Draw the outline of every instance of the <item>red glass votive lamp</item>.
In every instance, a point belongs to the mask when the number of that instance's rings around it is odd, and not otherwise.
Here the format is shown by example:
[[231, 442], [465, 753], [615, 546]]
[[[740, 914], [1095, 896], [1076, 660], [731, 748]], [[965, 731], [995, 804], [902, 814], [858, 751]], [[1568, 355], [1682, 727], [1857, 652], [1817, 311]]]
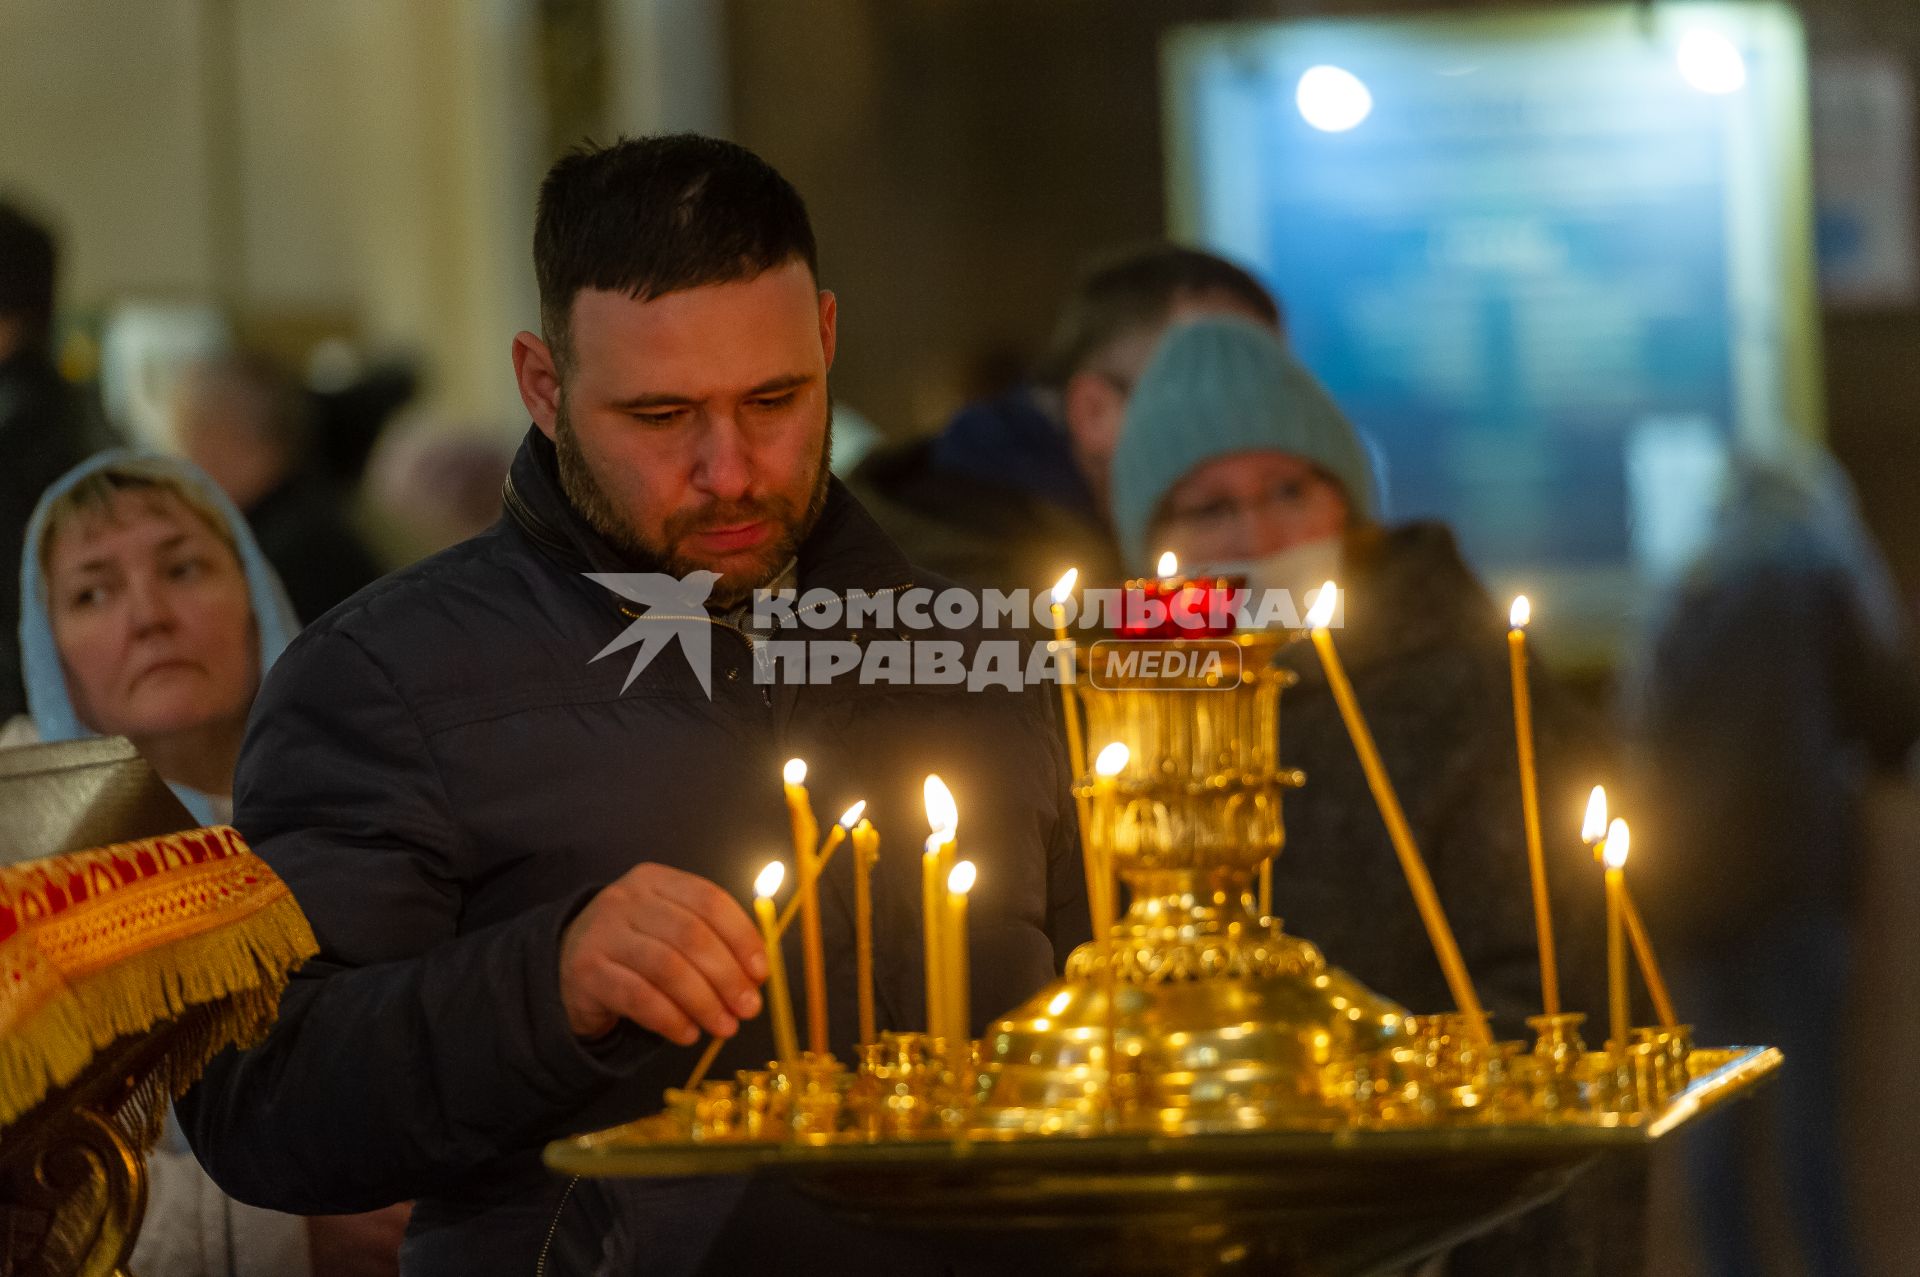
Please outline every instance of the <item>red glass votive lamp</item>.
[[1122, 612], [1118, 628], [1119, 637], [1135, 639], [1204, 639], [1230, 636], [1237, 628], [1235, 610], [1246, 589], [1244, 578], [1222, 576], [1195, 578], [1157, 578], [1129, 580], [1122, 590]]

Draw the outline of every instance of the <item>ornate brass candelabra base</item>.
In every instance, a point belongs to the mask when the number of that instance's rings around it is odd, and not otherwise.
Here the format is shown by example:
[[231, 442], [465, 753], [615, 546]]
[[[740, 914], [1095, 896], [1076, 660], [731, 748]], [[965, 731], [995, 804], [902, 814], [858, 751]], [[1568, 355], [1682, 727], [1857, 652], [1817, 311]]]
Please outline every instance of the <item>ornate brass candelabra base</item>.
[[1166, 871], [1136, 874], [1134, 904], [1110, 937], [1075, 951], [1064, 979], [1045, 989], [990, 1030], [982, 1043], [982, 1094], [975, 1121], [980, 1129], [1035, 1134], [1143, 1131], [1189, 1134], [1230, 1130], [1333, 1128], [1350, 1122], [1350, 1105], [1338, 1082], [1365, 1061], [1407, 1040], [1406, 1013], [1327, 964], [1315, 945], [1285, 934], [1276, 920], [1255, 918], [1244, 871]]
[[[1416, 1124], [1170, 1135], [1135, 1133], [1040, 1139], [1009, 1131], [948, 1135], [936, 1121], [910, 1134], [854, 1129], [829, 1142], [779, 1136], [694, 1138], [671, 1114], [548, 1147], [547, 1163], [565, 1174], [650, 1177], [754, 1173], [784, 1177], [837, 1213], [879, 1228], [920, 1232], [933, 1247], [991, 1262], [1006, 1273], [1259, 1274], [1263, 1277], [1364, 1277], [1397, 1272], [1552, 1196], [1603, 1150], [1652, 1144], [1724, 1102], [1748, 1093], [1781, 1064], [1780, 1053], [1768, 1048], [1700, 1049], [1690, 1053], [1683, 1090], [1630, 1113], [1595, 1112], [1558, 1118], [1524, 1106], [1493, 1105]], [[943, 1086], [944, 1070], [922, 1073], [924, 1039], [902, 1038], [888, 1046], [908, 1072], [890, 1076], [883, 1091], [904, 1098]], [[1591, 1052], [1573, 1070], [1592, 1087], [1606, 1057]]]

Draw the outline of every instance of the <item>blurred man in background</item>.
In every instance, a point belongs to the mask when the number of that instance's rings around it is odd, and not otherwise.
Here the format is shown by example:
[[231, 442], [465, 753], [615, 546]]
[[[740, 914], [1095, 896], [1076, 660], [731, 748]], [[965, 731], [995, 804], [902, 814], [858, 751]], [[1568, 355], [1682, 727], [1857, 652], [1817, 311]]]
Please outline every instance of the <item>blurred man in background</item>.
[[[1845, 472], [1824, 452], [1799, 446], [1776, 457], [1735, 457], [1706, 543], [1660, 604], [1630, 687], [1629, 703], [1659, 851], [1642, 869], [1651, 926], [1672, 941], [1673, 984], [1701, 1042], [1766, 1042], [1781, 1047], [1790, 1063], [1763, 1102], [1706, 1125], [1685, 1144], [1693, 1172], [1696, 1218], [1714, 1277], [1745, 1277], [1765, 1271], [1751, 1199], [1755, 1164], [1778, 1164], [1788, 1219], [1801, 1251], [1792, 1271], [1835, 1277], [1860, 1273], [1841, 1157], [1843, 1012], [1849, 987], [1862, 851], [1861, 793], [1871, 772], [1901, 770], [1920, 736], [1920, 692], [1906, 620], [1886, 566], [1860, 518]], [[1764, 1135], [1774, 1143], [1772, 1163], [1759, 1160], [1751, 1141]]]
[[344, 495], [310, 467], [310, 408], [300, 388], [265, 359], [250, 354], [233, 354], [198, 362], [185, 372], [173, 398], [173, 430], [178, 447], [213, 478], [246, 517], [256, 539], [283, 582], [297, 614], [304, 623], [312, 621], [381, 574], [379, 566], [347, 518]]
[[59, 374], [50, 355], [57, 261], [56, 243], [50, 230], [10, 203], [0, 202], [0, 566], [0, 722], [27, 710], [20, 670], [18, 571], [26, 527], [43, 490], [98, 447], [77, 400]]
[[857, 468], [850, 486], [913, 561], [970, 586], [1010, 588], [1048, 583], [1068, 564], [1078, 564], [1086, 581], [1118, 580], [1121, 565], [1109, 522], [1107, 478], [1130, 392], [1170, 322], [1207, 314], [1239, 315], [1278, 332], [1283, 324], [1277, 303], [1247, 271], [1221, 257], [1176, 245], [1158, 244], [1112, 257], [1088, 271], [1063, 309], [1048, 356], [1032, 383], [964, 408], [934, 437], [879, 450]]

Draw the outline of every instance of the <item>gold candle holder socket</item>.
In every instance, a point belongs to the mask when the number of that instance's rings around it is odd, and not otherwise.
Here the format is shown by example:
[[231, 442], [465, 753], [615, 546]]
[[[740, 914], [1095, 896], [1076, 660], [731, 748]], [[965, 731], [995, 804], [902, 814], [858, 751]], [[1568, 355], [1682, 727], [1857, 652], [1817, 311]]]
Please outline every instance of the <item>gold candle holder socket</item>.
[[1582, 1109], [1587, 1105], [1589, 1097], [1585, 1074], [1586, 1047], [1579, 1030], [1587, 1018], [1578, 1012], [1529, 1017], [1527, 1024], [1535, 1032], [1532, 1104], [1544, 1114], [1557, 1114]]

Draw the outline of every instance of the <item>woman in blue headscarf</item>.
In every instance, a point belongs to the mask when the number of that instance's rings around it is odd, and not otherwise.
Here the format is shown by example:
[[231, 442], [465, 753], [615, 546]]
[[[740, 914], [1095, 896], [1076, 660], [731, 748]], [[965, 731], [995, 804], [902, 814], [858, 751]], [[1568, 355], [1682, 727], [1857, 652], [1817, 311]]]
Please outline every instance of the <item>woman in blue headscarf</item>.
[[[41, 498], [27, 529], [21, 574], [21, 649], [29, 712], [0, 728], [0, 747], [116, 734], [127, 737], [201, 825], [230, 818], [233, 773], [247, 717], [262, 677], [299, 628], [283, 590], [237, 510], [205, 474], [188, 462], [162, 456], [112, 450], [95, 456], [58, 479]], [[133, 1260], [134, 1270], [186, 1277], [300, 1277], [308, 1273], [394, 1273], [405, 1207], [359, 1216], [302, 1219], [248, 1207], [226, 1198], [198, 1166], [173, 1122], [150, 1162], [150, 1204]]]
[[111, 450], [68, 472], [43, 494], [27, 530], [21, 574], [21, 646], [32, 728], [11, 724], [4, 743], [67, 741], [97, 735], [127, 736], [201, 824], [228, 818], [233, 770], [249, 709], [264, 672], [298, 629], [283, 590], [237, 511], [212, 482], [192, 465], [173, 458]]

